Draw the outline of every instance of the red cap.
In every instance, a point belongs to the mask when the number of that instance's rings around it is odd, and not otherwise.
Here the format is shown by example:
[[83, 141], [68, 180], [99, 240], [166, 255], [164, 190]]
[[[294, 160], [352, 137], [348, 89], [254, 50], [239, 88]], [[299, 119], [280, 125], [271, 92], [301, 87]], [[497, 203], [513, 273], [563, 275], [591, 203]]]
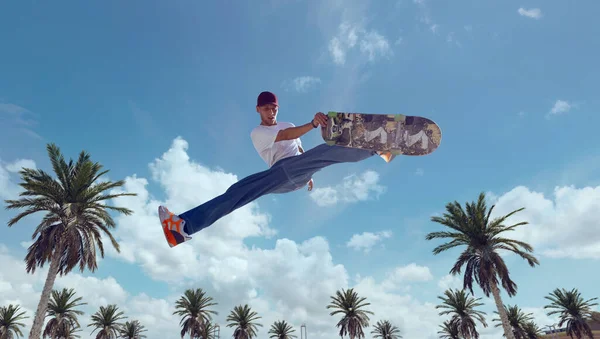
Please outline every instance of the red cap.
[[259, 95], [257, 99], [257, 106], [262, 106], [268, 104], [273, 104], [277, 106], [278, 106], [278, 101], [276, 96], [273, 92], [264, 91], [259, 94]]

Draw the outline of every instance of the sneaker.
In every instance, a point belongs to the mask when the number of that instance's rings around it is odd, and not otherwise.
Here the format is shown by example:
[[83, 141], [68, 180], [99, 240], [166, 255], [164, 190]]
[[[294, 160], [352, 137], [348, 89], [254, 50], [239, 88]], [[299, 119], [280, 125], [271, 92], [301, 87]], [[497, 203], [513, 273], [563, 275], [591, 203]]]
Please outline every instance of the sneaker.
[[396, 156], [397, 155], [393, 154], [389, 151], [381, 151], [383, 152], [378, 152], [378, 155], [382, 158], [388, 163], [393, 160]]
[[170, 247], [176, 246], [186, 241], [191, 240], [191, 238], [184, 230], [185, 221], [170, 211], [164, 206], [159, 206], [158, 210], [159, 216], [162, 226], [163, 231], [166, 239]]

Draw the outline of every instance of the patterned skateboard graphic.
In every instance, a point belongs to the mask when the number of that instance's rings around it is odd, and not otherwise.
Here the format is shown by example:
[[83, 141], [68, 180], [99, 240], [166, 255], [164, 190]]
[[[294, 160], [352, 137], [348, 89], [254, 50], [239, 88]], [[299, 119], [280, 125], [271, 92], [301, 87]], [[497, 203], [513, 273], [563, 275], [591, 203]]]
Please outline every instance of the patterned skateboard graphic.
[[347, 147], [368, 149], [380, 151], [389, 151], [393, 154], [397, 155], [401, 154], [405, 155], [420, 156], [430, 154], [438, 148], [441, 142], [441, 129], [436, 123], [429, 119], [422, 117], [397, 114], [378, 114], [335, 112], [328, 112], [328, 126], [322, 129], [322, 136], [327, 144]]

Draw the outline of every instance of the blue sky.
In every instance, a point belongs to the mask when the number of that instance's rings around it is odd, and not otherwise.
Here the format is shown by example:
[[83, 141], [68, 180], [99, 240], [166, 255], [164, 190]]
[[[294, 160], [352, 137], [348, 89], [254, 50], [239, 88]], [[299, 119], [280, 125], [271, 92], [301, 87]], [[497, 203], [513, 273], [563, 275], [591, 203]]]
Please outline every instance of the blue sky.
[[[325, 309], [331, 290], [355, 286], [373, 302], [373, 311], [396, 322], [408, 337], [430, 338], [440, 320], [432, 306], [458, 251], [435, 257], [430, 252], [438, 243], [423, 240], [426, 233], [442, 228], [428, 220], [450, 201], [472, 201], [480, 191], [489, 192], [499, 213], [526, 206], [519, 218], [532, 224], [515, 236], [533, 243], [542, 266], [532, 269], [512, 256], [506, 257], [520, 293], [504, 302], [531, 309], [541, 326], [552, 324], [541, 309], [546, 294], [556, 287], [579, 288], [586, 298], [599, 296], [593, 286], [599, 275], [589, 272], [600, 260], [599, 185], [600, 154], [595, 139], [600, 103], [596, 91], [599, 72], [595, 62], [600, 46], [592, 37], [600, 35], [599, 26], [592, 23], [600, 4], [588, 0], [576, 6], [557, 1], [331, 1], [275, 0], [249, 2], [127, 1], [43, 3], [34, 1], [4, 2], [0, 7], [0, 140], [0, 194], [3, 200], [14, 196], [18, 180], [15, 169], [24, 164], [50, 169], [44, 146], [54, 141], [69, 158], [84, 149], [110, 170], [110, 180], [127, 179], [128, 188], [141, 196], [116, 202], [136, 210], [135, 216], [120, 219], [115, 235], [121, 240], [122, 255], [109, 252], [96, 274], [74, 274], [56, 283], [78, 288], [84, 298], [107, 293], [106, 299], [97, 299], [87, 308], [93, 312], [101, 302], [119, 302], [129, 315], [147, 320], [151, 338], [169, 336], [178, 324], [169, 317], [175, 300], [185, 287], [204, 287], [220, 302], [220, 323], [234, 305], [247, 301], [264, 316], [263, 335], [272, 321], [283, 314], [296, 326], [306, 321], [312, 339], [334, 336], [336, 319], [329, 319]], [[266, 168], [250, 142], [249, 133], [259, 121], [254, 108], [256, 97], [263, 89], [276, 92], [280, 101], [279, 120], [302, 124], [310, 121], [316, 112], [332, 110], [419, 115], [434, 119], [443, 129], [443, 143], [435, 153], [425, 157], [400, 157], [388, 164], [378, 158], [327, 168], [315, 176], [315, 191], [264, 197], [198, 235], [190, 243], [175, 249], [167, 248], [156, 223], [156, 199], [181, 212], [221, 193], [236, 180]], [[17, 292], [0, 289], [0, 303], [18, 300], [32, 311], [45, 276], [12, 275], [2, 268], [0, 278]], [[0, 228], [4, 267], [19, 266], [37, 218], [31, 218], [14, 228]], [[332, 206], [313, 198], [330, 186], [340, 200]], [[301, 138], [307, 150], [323, 141], [315, 131]], [[484, 297], [491, 322], [494, 302]], [[484, 330], [489, 339], [498, 333], [493, 327]], [[5, 221], [13, 214], [3, 210], [0, 216]]]

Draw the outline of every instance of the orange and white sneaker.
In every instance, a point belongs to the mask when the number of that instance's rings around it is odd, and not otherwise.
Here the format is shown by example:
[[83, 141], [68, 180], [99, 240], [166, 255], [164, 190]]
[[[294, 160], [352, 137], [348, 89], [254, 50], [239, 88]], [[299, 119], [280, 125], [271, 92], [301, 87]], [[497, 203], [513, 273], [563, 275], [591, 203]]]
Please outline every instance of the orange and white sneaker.
[[159, 206], [158, 210], [159, 216], [164, 234], [167, 241], [170, 247], [176, 246], [186, 241], [191, 240], [191, 238], [184, 230], [185, 221], [173, 213], [163, 206]]
[[378, 154], [381, 158], [388, 163], [393, 160], [396, 156], [389, 151], [382, 151], [378, 152]]

